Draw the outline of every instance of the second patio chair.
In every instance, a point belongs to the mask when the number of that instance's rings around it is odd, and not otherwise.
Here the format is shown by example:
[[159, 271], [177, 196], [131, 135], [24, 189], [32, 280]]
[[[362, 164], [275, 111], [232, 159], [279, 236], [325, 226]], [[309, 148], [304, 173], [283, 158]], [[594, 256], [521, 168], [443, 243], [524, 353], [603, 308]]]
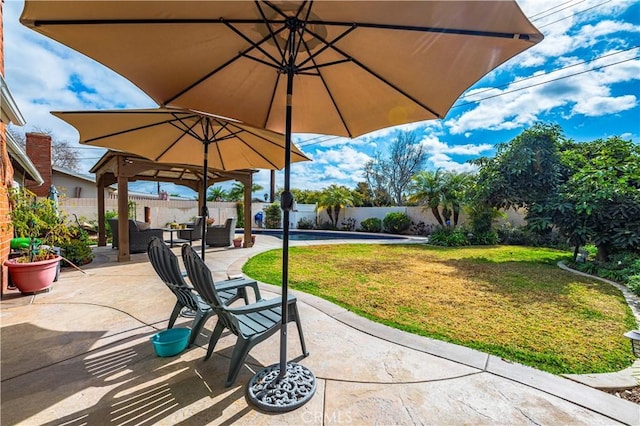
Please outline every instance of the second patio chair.
[[[194, 313], [194, 319], [191, 326], [191, 332], [189, 342], [189, 347], [193, 344], [205, 323], [215, 312], [185, 281], [176, 256], [167, 245], [154, 236], [149, 243], [147, 251], [150, 262], [161, 279], [177, 298], [176, 303], [169, 319], [168, 328], [172, 328], [181, 311], [186, 308]], [[243, 278], [238, 278], [215, 283], [223, 303], [230, 304], [242, 297], [247, 305], [249, 301], [246, 287], [252, 287], [257, 301], [261, 296], [256, 281]]]
[[[228, 376], [225, 386], [229, 387], [234, 383], [247, 355], [252, 347], [263, 341], [280, 329], [282, 317], [281, 310], [281, 299], [258, 300], [256, 303], [238, 307], [230, 307], [225, 304], [221, 294], [213, 284], [211, 273], [208, 267], [191, 247], [185, 244], [182, 248], [182, 257], [190, 280], [203, 299], [211, 306], [218, 316], [217, 324], [211, 336], [205, 360], [211, 356], [218, 340], [225, 328], [237, 336], [237, 340], [232, 354]], [[295, 321], [297, 326], [303, 355], [308, 356], [298, 312], [295, 296], [289, 294], [288, 303], [288, 321]]]

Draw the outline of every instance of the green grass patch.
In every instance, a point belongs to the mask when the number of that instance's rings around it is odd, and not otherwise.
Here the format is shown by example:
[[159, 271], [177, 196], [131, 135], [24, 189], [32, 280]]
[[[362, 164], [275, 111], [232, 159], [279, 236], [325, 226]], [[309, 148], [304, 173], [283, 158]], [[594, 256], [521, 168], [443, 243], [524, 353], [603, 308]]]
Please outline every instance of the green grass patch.
[[[575, 275], [559, 269], [556, 265], [557, 261], [570, 259], [571, 253], [552, 249], [510, 246], [471, 247], [453, 248], [418, 245], [385, 245], [350, 244], [290, 248], [289, 267], [289, 284], [291, 288], [319, 296], [365, 317], [408, 332], [460, 344], [554, 373], [597, 373], [615, 371], [628, 367], [634, 359], [628, 340], [622, 334], [637, 327], [633, 315], [619, 290], [608, 284]], [[243, 272], [254, 279], [276, 285], [281, 285], [282, 250], [272, 250], [253, 257], [244, 265]]]

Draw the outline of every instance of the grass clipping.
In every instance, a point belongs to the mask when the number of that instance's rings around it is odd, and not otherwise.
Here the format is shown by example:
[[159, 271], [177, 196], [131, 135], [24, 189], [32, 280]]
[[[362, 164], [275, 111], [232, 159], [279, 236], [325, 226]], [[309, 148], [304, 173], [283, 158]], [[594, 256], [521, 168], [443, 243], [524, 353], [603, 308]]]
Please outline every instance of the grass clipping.
[[[628, 367], [634, 359], [624, 332], [637, 327], [631, 311], [619, 290], [605, 283], [581, 277], [559, 269], [556, 263], [569, 257], [569, 253], [550, 249], [513, 246], [442, 248], [420, 245], [349, 245], [291, 247], [289, 262], [289, 288], [307, 292], [331, 301], [367, 318], [413, 333], [463, 345], [554, 373], [597, 373], [615, 371]], [[274, 250], [254, 256], [242, 270], [252, 278], [275, 285], [281, 285], [281, 250]]]

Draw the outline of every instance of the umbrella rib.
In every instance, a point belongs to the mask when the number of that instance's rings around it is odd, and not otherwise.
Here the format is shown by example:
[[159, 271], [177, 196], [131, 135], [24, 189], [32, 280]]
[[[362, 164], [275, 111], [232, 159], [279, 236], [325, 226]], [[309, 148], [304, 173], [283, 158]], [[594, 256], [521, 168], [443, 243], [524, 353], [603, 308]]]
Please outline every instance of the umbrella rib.
[[[275, 99], [276, 94], [280, 75], [281, 74], [275, 73], [275, 83], [274, 83], [270, 101], [268, 105], [272, 106]], [[262, 127], [266, 128], [269, 119], [271, 114], [272, 108], [267, 108], [266, 115], [264, 122], [262, 126]]]
[[[165, 124], [170, 124], [175, 125], [173, 122], [176, 120], [182, 120], [176, 117], [176, 119], [172, 119], [136, 127], [128, 129], [97, 137], [88, 139], [81, 143], [87, 144], [104, 139], [123, 134], [130, 133], [140, 130], [142, 130], [158, 126]], [[122, 113], [120, 112], [114, 112], [117, 113]]]
[[442, 34], [460, 35], [481, 37], [500, 38], [515, 39], [529, 41], [535, 41], [535, 38], [528, 34], [501, 32], [474, 30], [469, 30], [450, 28], [432, 27], [412, 26], [388, 24], [368, 23], [352, 23], [325, 21], [308, 21], [307, 24], [314, 25], [339, 26], [352, 25], [356, 27], [393, 30], [437, 33]]
[[[261, 46], [265, 41], [256, 43], [239, 30], [232, 25], [225, 22], [226, 26], [247, 42], [254, 48], [258, 50], [273, 61], [273, 63], [280, 65], [277, 58], [273, 57], [270, 53], [263, 49]], [[269, 30], [270, 35], [266, 38], [269, 39], [273, 38], [274, 42], [277, 44], [274, 37], [285, 29], [283, 27], [274, 33], [269, 25], [267, 25]], [[247, 54], [250, 51], [246, 50], [243, 52], [241, 52], [242, 56], [246, 56], [251, 57]], [[273, 64], [270, 64], [266, 61], [260, 61], [266, 64], [273, 66]], [[280, 50], [279, 45], [278, 48]]]
[[[343, 33], [336, 37], [330, 42], [323, 41], [322, 39], [317, 39], [326, 44], [321, 47], [318, 51], [313, 54], [309, 53], [309, 57], [298, 65], [299, 68], [303, 68], [306, 63], [313, 60], [313, 59], [342, 39], [352, 32], [356, 27], [352, 26], [345, 31]], [[311, 34], [315, 36], [314, 32], [308, 31], [310, 35]]]
[[[21, 20], [23, 24], [36, 27], [66, 25], [118, 25], [141, 24], [228, 24], [263, 24], [266, 22], [262, 19], [238, 19], [204, 18], [172, 19], [63, 19], [57, 20], [51, 19]], [[389, 24], [367, 23], [360, 23], [332, 21], [310, 20], [306, 24], [333, 26], [349, 26], [353, 25], [364, 28], [387, 29], [409, 31], [428, 32], [461, 35], [501, 38], [509, 38], [535, 42], [537, 37], [527, 34], [456, 29], [433, 27], [410, 26]], [[278, 23], [284, 23], [284, 20], [269, 20], [269, 22]]]
[[[271, 22], [267, 18], [259, 2], [256, 0], [255, 3], [256, 7], [265, 23], [273, 41], [278, 50], [282, 59], [285, 57], [285, 53], [277, 42], [276, 35], [278, 34], [274, 32], [271, 26]], [[278, 13], [282, 15], [281, 11], [269, 2], [265, 2], [270, 8], [274, 9]], [[283, 18], [287, 18], [284, 15]]]

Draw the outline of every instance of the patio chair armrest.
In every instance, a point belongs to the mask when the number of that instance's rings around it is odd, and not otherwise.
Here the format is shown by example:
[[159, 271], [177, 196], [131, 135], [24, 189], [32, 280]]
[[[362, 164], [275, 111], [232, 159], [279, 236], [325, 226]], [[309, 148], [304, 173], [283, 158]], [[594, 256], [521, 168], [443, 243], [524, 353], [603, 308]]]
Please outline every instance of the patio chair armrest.
[[261, 300], [262, 298], [257, 282], [253, 280], [245, 278], [236, 278], [228, 280], [220, 281], [215, 282], [216, 289], [221, 290], [238, 289], [236, 288], [251, 287], [254, 291], [255, 297], [257, 301]]
[[[252, 304], [240, 307], [228, 308], [228, 311], [234, 314], [247, 314], [255, 312], [263, 311], [269, 309], [276, 308], [281, 306], [282, 302], [281, 298], [273, 298], [271, 299], [264, 299]], [[296, 299], [294, 295], [288, 295], [288, 304], [295, 303]]]

